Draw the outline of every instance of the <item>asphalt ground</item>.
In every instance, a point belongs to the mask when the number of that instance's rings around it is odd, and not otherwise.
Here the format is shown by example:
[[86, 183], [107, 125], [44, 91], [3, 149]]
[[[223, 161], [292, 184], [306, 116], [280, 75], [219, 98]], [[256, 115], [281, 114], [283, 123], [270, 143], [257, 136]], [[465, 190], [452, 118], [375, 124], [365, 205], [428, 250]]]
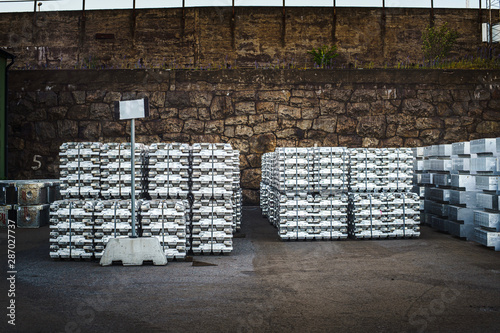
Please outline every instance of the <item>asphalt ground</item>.
[[[290, 332], [500, 332], [500, 252], [423, 227], [419, 239], [393, 240], [299, 241], [281, 242], [277, 235], [277, 230], [262, 218], [259, 207], [244, 207], [242, 229], [235, 239], [233, 254], [224, 256], [194, 256], [193, 261], [169, 262], [167, 266], [143, 266], [125, 267], [118, 265], [102, 267], [95, 261], [54, 261], [49, 258], [49, 227], [16, 230], [16, 266], [15, 297], [8, 297], [10, 285], [7, 262], [7, 230], [0, 230], [1, 268], [4, 276], [0, 284], [1, 315], [0, 332]], [[8, 324], [9, 302], [15, 298], [15, 326]]]

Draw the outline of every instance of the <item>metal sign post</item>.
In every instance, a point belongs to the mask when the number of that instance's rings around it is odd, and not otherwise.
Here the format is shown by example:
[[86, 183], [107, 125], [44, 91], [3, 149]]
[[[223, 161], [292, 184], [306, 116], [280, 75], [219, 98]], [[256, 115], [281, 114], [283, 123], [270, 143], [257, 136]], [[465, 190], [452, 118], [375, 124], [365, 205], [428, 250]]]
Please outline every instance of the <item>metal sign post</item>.
[[131, 205], [132, 231], [131, 238], [136, 238], [136, 230], [135, 226], [136, 222], [135, 209], [135, 118], [132, 118], [131, 121]]
[[132, 227], [131, 238], [136, 238], [136, 223], [135, 200], [135, 118], [144, 118], [149, 116], [149, 109], [148, 98], [143, 99], [115, 102], [115, 115], [116, 119], [125, 120], [130, 118], [131, 124], [131, 211], [132, 215], [131, 217]]
[[167, 259], [158, 239], [155, 237], [136, 237], [135, 224], [136, 219], [135, 212], [135, 119], [147, 117], [149, 114], [148, 99], [135, 100], [115, 102], [115, 119], [122, 120], [127, 119], [131, 119], [131, 188], [132, 230], [131, 237], [127, 238], [111, 238], [107, 244], [100, 261], [100, 266], [108, 266], [112, 264], [116, 261], [121, 261], [124, 266], [131, 266], [142, 265], [144, 261], [152, 261], [154, 265], [167, 265]]

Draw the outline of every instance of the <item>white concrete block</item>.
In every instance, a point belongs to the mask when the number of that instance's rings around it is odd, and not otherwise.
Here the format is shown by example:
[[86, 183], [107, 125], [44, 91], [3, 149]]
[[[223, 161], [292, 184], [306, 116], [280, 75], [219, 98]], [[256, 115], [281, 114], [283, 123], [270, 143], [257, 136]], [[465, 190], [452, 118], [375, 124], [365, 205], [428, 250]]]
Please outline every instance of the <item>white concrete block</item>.
[[121, 261], [124, 266], [142, 265], [144, 261], [153, 261], [154, 265], [167, 265], [167, 259], [161, 248], [159, 240], [153, 237], [143, 237], [141, 238], [114, 238], [110, 239], [100, 261], [100, 266], [109, 266], [115, 261]]

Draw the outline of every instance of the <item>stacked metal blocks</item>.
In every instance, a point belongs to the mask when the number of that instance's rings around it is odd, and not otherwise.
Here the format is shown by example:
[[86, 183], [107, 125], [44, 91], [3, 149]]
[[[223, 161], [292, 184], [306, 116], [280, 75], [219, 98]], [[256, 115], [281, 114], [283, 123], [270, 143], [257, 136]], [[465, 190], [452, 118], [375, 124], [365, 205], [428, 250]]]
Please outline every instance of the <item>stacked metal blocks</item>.
[[263, 154], [262, 161], [261, 205], [263, 214], [268, 217], [269, 221], [278, 228], [279, 237], [284, 240], [337, 239], [347, 238], [347, 203], [345, 170], [347, 154], [344, 148], [277, 148], [275, 152]]
[[14, 221], [19, 228], [37, 228], [47, 224], [49, 220], [49, 207], [50, 203], [60, 198], [60, 180], [42, 179], [44, 180], [4, 180], [0, 181], [0, 228], [8, 226], [9, 220]]
[[[50, 245], [50, 258], [81, 259], [101, 258], [106, 245], [110, 238], [130, 237], [131, 233], [131, 200], [93, 200], [85, 199], [83, 200], [63, 200], [54, 202], [51, 206]], [[138, 235], [157, 237], [168, 259], [184, 259], [186, 255], [186, 219], [187, 211], [182, 201], [176, 200], [143, 200], [138, 202]]]
[[61, 200], [53, 202], [50, 206], [50, 257], [54, 259], [62, 258], [65, 259], [90, 259], [94, 257], [95, 248], [94, 239], [95, 234], [94, 227], [94, 214], [95, 200], [74, 200]]
[[424, 217], [422, 221], [442, 231], [448, 231], [448, 225], [447, 220], [450, 195], [452, 160], [452, 144], [447, 145], [437, 145], [425, 147], [417, 152], [423, 155], [423, 159], [419, 166], [426, 172], [426, 176], [422, 176], [418, 185], [425, 185], [424, 196]]
[[190, 146], [187, 144], [173, 143], [157, 143], [149, 146], [149, 164], [148, 193], [152, 198], [165, 199], [170, 198], [187, 199], [189, 191], [190, 174]]
[[427, 224], [437, 229], [468, 240], [473, 240], [486, 246], [500, 250], [500, 230], [499, 191], [498, 182], [500, 171], [498, 162], [500, 154], [500, 138], [480, 139], [467, 142], [460, 142], [447, 145], [436, 145], [415, 149], [415, 156], [423, 162], [418, 165], [418, 173], [420, 177], [414, 179], [416, 187], [414, 189], [424, 188], [425, 192], [422, 219]]
[[420, 216], [418, 196], [413, 193], [403, 192], [385, 192], [381, 193], [357, 193], [353, 194], [354, 217], [350, 230], [350, 236], [354, 238], [407, 238], [418, 237], [420, 234]]
[[[158, 238], [167, 259], [171, 260], [175, 259], [182, 260], [186, 257], [186, 221], [187, 211], [184, 202], [180, 200], [140, 200], [137, 204], [137, 219], [136, 224], [138, 236], [153, 237]], [[131, 200], [105, 200], [97, 202], [95, 210], [95, 241], [96, 247], [95, 258], [101, 258], [106, 245], [110, 238], [118, 238], [129, 237], [131, 234]]]
[[240, 167], [239, 169], [240, 155], [238, 150], [234, 150], [233, 157], [233, 171], [232, 196], [231, 200], [233, 205], [233, 230], [239, 231], [241, 229], [242, 213], [242, 193], [240, 181]]
[[101, 193], [101, 144], [94, 142], [69, 142], [61, 145], [59, 154], [61, 191], [62, 198], [97, 198]]
[[492, 139], [482, 139], [471, 141], [470, 148], [472, 153], [477, 154], [477, 157], [471, 160], [471, 174], [476, 175], [476, 189], [478, 192], [476, 195], [476, 204], [477, 208], [474, 212], [474, 226], [475, 224], [474, 237], [475, 241], [486, 246], [495, 248], [496, 251], [500, 251], [500, 212], [499, 207], [500, 195], [500, 138]]
[[417, 194], [411, 193], [413, 176], [413, 152], [411, 148], [349, 148], [350, 158], [349, 162], [350, 168], [350, 195], [352, 204], [349, 234], [351, 238], [405, 238], [418, 237], [420, 233], [420, 204]]
[[143, 236], [157, 237], [166, 256], [170, 260], [174, 259], [181, 260], [185, 259], [187, 249], [186, 232], [188, 217], [187, 200], [153, 200], [151, 201], [141, 201], [139, 208], [139, 214], [141, 221]]
[[278, 228], [281, 239], [344, 239], [348, 237], [355, 238], [406, 238], [419, 236], [419, 197], [410, 191], [412, 187], [413, 159], [412, 149], [351, 149], [340, 147], [313, 148], [277, 148], [275, 152], [264, 154], [262, 160], [261, 206], [263, 214]]
[[233, 179], [235, 175], [235, 153], [229, 144], [196, 144], [192, 145], [191, 177], [190, 195], [192, 196], [192, 214], [190, 235], [191, 243], [191, 249], [195, 254], [208, 253], [229, 253], [233, 250], [232, 236], [237, 226], [237, 213], [232, 201], [235, 191]]
[[[135, 161], [136, 197], [139, 201], [136, 206], [136, 226], [139, 235], [158, 237], [168, 259], [184, 259], [189, 249], [196, 253], [228, 253], [232, 251], [232, 234], [241, 227], [241, 192], [239, 178], [239, 153], [226, 144], [203, 144], [157, 143], [148, 146], [140, 144], [135, 145]], [[131, 205], [130, 201], [131, 169], [131, 147], [129, 143], [66, 143], [61, 146], [61, 178], [65, 200], [53, 203], [51, 213], [51, 228], [62, 231], [52, 241], [51, 257], [56, 258], [100, 258], [109, 239], [113, 237], [128, 237], [131, 233]]]
[[[130, 198], [131, 194], [131, 181], [132, 177], [131, 166], [131, 143], [106, 143], [101, 146], [100, 154], [101, 166], [100, 182], [101, 190], [101, 196], [106, 199], [123, 199]], [[148, 153], [148, 148], [142, 144], [136, 143], [134, 149], [135, 161], [134, 165], [135, 187], [135, 194], [137, 199], [140, 195], [143, 188], [143, 183], [148, 175], [145, 174], [148, 163], [147, 159]]]

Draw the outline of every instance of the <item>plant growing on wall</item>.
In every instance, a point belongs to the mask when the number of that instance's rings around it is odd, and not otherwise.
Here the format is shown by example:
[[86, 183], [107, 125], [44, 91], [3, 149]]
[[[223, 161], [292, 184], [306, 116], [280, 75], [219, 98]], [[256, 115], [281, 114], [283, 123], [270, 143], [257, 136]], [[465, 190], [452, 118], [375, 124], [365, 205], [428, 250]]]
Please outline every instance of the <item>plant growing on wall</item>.
[[313, 56], [313, 60], [319, 67], [323, 68], [339, 55], [339, 54], [335, 52], [337, 51], [337, 47], [336, 45], [330, 46], [325, 45], [320, 48], [316, 49], [313, 48], [312, 50], [307, 52], [307, 53], [312, 55]]
[[459, 35], [457, 31], [450, 29], [446, 21], [440, 28], [428, 26], [423, 32], [422, 35], [422, 50], [424, 54], [424, 57], [430, 61], [441, 60], [448, 57], [451, 51], [456, 44], [456, 41]]

